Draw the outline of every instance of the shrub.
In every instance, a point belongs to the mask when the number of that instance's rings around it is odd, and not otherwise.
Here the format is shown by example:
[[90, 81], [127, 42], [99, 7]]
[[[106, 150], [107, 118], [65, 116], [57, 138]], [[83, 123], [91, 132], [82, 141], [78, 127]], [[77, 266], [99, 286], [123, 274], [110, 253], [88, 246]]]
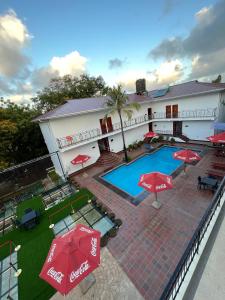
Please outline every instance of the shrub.
[[105, 247], [107, 245], [109, 238], [107, 235], [103, 235], [105, 236], [101, 237], [100, 244], [101, 247]]
[[163, 135], [159, 135], [158, 140], [158, 142], [162, 142], [163, 140]]
[[118, 229], [114, 227], [115, 228], [111, 228], [108, 233], [108, 236], [111, 237], [115, 237], [117, 235]]
[[120, 219], [115, 219], [114, 222], [118, 228], [119, 227], [122, 225], [122, 220]]
[[171, 144], [174, 144], [175, 143], [175, 139], [172, 137], [170, 140]]
[[139, 147], [141, 147], [143, 143], [143, 141], [139, 141], [138, 144]]
[[115, 214], [112, 212], [111, 211], [108, 215], [108, 216], [113, 222], [115, 219]]

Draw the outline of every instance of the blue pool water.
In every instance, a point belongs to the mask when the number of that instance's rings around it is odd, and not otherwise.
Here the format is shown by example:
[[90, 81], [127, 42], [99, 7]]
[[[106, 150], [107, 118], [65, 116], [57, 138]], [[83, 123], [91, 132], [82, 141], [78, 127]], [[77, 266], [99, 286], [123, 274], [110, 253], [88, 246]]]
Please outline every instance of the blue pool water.
[[177, 151], [181, 150], [181, 148], [164, 146], [153, 153], [145, 155], [136, 160], [132, 163], [128, 165], [123, 165], [102, 176], [103, 179], [113, 185], [127, 193], [133, 197], [136, 197], [145, 190], [137, 185], [142, 174], [154, 172], [160, 172], [169, 175], [173, 173], [177, 168], [183, 164], [183, 162], [179, 160], [173, 159], [173, 153]]

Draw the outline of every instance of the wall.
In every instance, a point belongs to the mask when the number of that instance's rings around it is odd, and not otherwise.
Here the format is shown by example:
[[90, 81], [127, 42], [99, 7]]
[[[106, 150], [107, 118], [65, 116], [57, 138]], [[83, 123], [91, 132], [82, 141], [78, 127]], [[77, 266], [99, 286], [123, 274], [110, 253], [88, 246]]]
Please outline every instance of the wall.
[[81, 169], [83, 167], [80, 165], [75, 165], [71, 164], [71, 160], [73, 160], [77, 155], [82, 154], [88, 155], [92, 158], [85, 163], [84, 162], [84, 167], [86, 167], [96, 162], [100, 155], [98, 143], [97, 142], [93, 142], [83, 146], [61, 153], [60, 154], [61, 159], [63, 163], [65, 169], [65, 173], [71, 174], [72, 173], [77, 171]]
[[161, 112], [166, 112], [166, 106], [169, 105], [173, 105], [178, 104], [178, 109], [179, 111], [186, 110], [205, 109], [210, 108], [218, 108], [219, 104], [219, 93], [215, 94], [210, 94], [199, 96], [189, 97], [181, 99], [170, 100], [166, 101], [158, 101], [149, 105], [149, 107], [152, 107], [152, 112], [160, 113]]
[[[188, 122], [183, 122], [183, 134], [187, 136], [189, 139], [196, 140], [207, 140], [207, 137], [214, 134], [213, 123], [212, 121], [186, 121]], [[187, 126], [189, 127], [186, 127]]]
[[[43, 123], [39, 123], [41, 131], [48, 149], [49, 153], [57, 152], [58, 150], [58, 145], [52, 133], [51, 127], [48, 121]], [[63, 162], [61, 161], [62, 164], [62, 168], [60, 162], [59, 163], [60, 156], [56, 155], [56, 154], [51, 156], [51, 159], [55, 168], [55, 169], [59, 176], [63, 177], [63, 171], [62, 173]]]
[[[144, 134], [148, 132], [148, 124], [142, 126], [140, 126], [137, 128], [131, 130], [125, 131], [125, 142], [127, 147], [131, 144], [137, 141], [143, 140], [144, 138]], [[118, 152], [123, 150], [123, 146], [122, 137], [121, 133], [114, 135], [111, 137], [109, 137], [110, 150], [113, 152]], [[110, 140], [114, 139], [113, 140], [113, 141]]]
[[[65, 118], [53, 119], [49, 121], [51, 125], [52, 131], [55, 137], [58, 138], [63, 137], [74, 134], [84, 131], [92, 130], [97, 128], [100, 129], [100, 124], [99, 120], [104, 118], [106, 113], [106, 111], [102, 111], [98, 112], [94, 112]], [[136, 117], [146, 114], [147, 114], [147, 109], [148, 105], [144, 104], [143, 104], [140, 109], [139, 111], [134, 111], [133, 118]], [[119, 117], [117, 113], [116, 113], [110, 117], [112, 118], [112, 123], [116, 123], [119, 122]], [[127, 116], [123, 114], [123, 121], [127, 120]]]

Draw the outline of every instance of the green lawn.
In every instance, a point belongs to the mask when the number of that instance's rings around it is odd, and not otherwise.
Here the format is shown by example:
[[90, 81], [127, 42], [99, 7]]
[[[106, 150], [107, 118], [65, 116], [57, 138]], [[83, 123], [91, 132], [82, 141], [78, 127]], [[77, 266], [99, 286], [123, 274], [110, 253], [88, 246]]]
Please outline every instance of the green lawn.
[[[53, 288], [38, 277], [48, 252], [51, 242], [54, 237], [52, 230], [49, 227], [49, 216], [59, 210], [61, 211], [55, 215], [54, 222], [61, 219], [67, 215], [68, 215], [71, 209], [70, 203], [75, 210], [84, 206], [92, 195], [87, 189], [83, 189], [76, 194], [69, 197], [59, 204], [46, 211], [44, 209], [41, 197], [35, 197], [29, 200], [27, 200], [19, 204], [17, 208], [17, 214], [19, 219], [23, 214], [25, 209], [29, 207], [40, 210], [41, 214], [40, 224], [36, 226], [36, 228], [27, 231], [22, 229], [16, 229], [10, 232], [0, 239], [0, 244], [1, 244], [8, 240], [12, 240], [16, 245], [21, 243], [21, 248], [18, 254], [18, 262], [19, 266], [23, 271], [19, 278], [19, 299], [26, 300], [31, 300], [35, 299], [44, 300], [48, 299], [56, 292]], [[0, 259], [2, 259], [5, 254], [7, 246], [0, 251]], [[60, 209], [66, 207], [61, 210]]]

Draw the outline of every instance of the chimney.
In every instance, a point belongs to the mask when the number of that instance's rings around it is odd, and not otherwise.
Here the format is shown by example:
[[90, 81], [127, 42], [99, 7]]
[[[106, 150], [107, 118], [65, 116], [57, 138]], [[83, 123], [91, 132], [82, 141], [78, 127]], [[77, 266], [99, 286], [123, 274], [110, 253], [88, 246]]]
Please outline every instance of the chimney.
[[136, 80], [136, 94], [139, 95], [143, 95], [144, 93], [145, 91], [146, 93], [146, 80], [144, 79], [140, 79]]

